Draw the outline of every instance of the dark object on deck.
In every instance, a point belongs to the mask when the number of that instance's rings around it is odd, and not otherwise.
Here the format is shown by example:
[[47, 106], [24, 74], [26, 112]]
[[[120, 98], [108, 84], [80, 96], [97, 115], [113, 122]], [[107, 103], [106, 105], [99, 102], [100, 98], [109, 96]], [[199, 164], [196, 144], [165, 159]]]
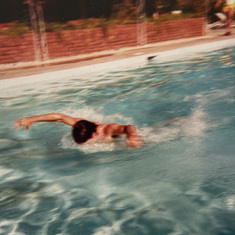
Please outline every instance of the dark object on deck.
[[157, 56], [151, 56], [147, 57], [148, 61], [150, 61], [156, 57]]

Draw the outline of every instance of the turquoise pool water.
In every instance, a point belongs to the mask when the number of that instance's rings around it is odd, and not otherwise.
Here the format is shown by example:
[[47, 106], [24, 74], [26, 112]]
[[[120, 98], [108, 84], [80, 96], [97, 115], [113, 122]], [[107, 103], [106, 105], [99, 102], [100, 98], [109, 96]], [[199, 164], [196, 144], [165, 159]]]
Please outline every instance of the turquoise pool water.
[[[194, 234], [235, 234], [235, 91], [235, 49], [232, 45], [212, 51], [192, 53], [166, 58], [160, 56], [148, 62], [144, 56], [136, 58], [132, 65], [125, 62], [119, 67], [114, 62], [97, 66], [96, 72], [92, 67], [35, 76], [9, 80], [0, 81], [1, 102], [0, 109], [0, 234], [22, 235], [63, 234], [85, 235], [122, 234], [133, 235], [144, 234], [158, 235], [167, 234], [175, 235]], [[121, 140], [111, 144], [97, 144], [80, 147], [73, 144], [70, 135], [70, 127], [57, 123], [34, 124], [28, 132], [14, 129], [13, 122], [23, 116], [36, 115], [49, 112], [60, 112], [97, 121], [127, 123], [136, 125], [145, 142], [144, 148], [129, 150]]]

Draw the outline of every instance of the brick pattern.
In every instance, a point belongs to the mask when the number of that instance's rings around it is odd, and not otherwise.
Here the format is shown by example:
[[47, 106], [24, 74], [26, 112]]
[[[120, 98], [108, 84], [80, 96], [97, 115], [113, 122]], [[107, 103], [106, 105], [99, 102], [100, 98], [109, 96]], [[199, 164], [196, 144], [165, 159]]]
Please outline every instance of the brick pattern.
[[149, 43], [159, 42], [163, 41], [180, 39], [182, 38], [186, 38], [200, 36], [204, 35], [204, 31], [205, 19], [203, 18], [199, 18], [195, 19], [189, 19], [183, 20], [171, 21], [156, 23], [149, 23], [147, 27], [148, 27], [147, 31], [148, 33], [147, 38]]
[[[135, 23], [130, 25], [118, 25], [110, 27], [105, 31], [101, 28], [83, 29], [68, 31], [64, 31], [59, 33], [51, 32], [46, 33], [49, 56], [50, 59], [73, 56], [108, 50], [117, 50], [121, 48], [128, 47], [137, 46], [137, 31]], [[204, 18], [198, 18], [194, 19], [189, 19], [156, 23], [147, 23], [147, 43], [152, 43], [189, 37], [202, 36], [204, 33], [204, 25], [205, 23]], [[12, 36], [0, 35], [0, 64], [35, 61], [34, 48], [32, 35], [31, 33], [18, 36]]]
[[102, 28], [84, 29], [69, 31], [65, 31], [62, 33], [47, 33], [47, 38], [49, 54], [50, 59], [52, 59], [64, 56], [75, 56], [81, 54], [88, 54], [88, 53], [101, 51], [114, 49], [115, 50], [119, 49], [123, 47], [130, 47], [136, 45], [136, 25], [126, 25], [122, 26], [118, 25], [108, 29], [109, 30], [105, 33]]
[[31, 34], [26, 34], [18, 36], [14, 36], [0, 35], [0, 64], [12, 63], [16, 63], [21, 61], [24, 62], [29, 61], [33, 61], [35, 60], [34, 49], [33, 45], [32, 34], [30, 33]]

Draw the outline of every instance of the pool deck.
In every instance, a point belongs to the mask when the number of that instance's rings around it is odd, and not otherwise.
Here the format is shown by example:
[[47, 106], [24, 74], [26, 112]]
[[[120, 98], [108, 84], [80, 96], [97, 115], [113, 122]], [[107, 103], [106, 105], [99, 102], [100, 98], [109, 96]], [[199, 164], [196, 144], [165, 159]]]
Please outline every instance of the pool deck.
[[225, 29], [218, 29], [214, 30], [208, 30], [205, 36], [189, 38], [182, 39], [162, 42], [152, 44], [148, 44], [144, 46], [125, 48], [119, 50], [113, 51], [106, 51], [73, 57], [56, 59], [45, 63], [38, 63], [32, 62], [22, 63], [10, 65], [0, 65], [0, 79], [6, 79], [25, 76], [55, 71], [85, 66], [89, 65], [102, 63], [143, 55], [147, 55], [165, 51], [197, 45], [229, 39], [235, 38], [235, 33], [230, 36], [224, 36]]

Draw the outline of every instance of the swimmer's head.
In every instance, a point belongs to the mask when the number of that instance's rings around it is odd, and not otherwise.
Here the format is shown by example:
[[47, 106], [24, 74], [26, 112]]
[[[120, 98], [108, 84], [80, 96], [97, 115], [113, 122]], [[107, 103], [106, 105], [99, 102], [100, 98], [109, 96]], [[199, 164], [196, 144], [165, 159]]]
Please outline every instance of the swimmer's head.
[[91, 138], [92, 138], [93, 133], [97, 131], [96, 130], [97, 125], [92, 122], [86, 121], [87, 120], [83, 120], [78, 122], [73, 126], [72, 135], [76, 143], [80, 144], [84, 143]]

